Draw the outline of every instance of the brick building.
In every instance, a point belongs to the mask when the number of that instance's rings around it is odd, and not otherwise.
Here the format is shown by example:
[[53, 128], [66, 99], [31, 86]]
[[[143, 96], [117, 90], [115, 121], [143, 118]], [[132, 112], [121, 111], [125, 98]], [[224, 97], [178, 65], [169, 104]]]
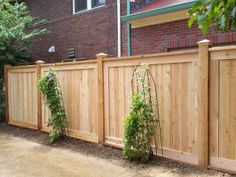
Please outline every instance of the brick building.
[[[195, 1], [187, 0], [133, 0], [129, 3], [124, 0], [57, 0], [53, 1], [47, 0], [25, 0], [28, 5], [33, 16], [43, 18], [48, 20], [48, 24], [44, 26], [51, 32], [48, 35], [35, 39], [29, 49], [34, 60], [41, 59], [47, 60], [47, 62], [59, 61], [70, 56], [68, 51], [72, 52], [72, 57], [81, 58], [95, 58], [96, 54], [102, 52], [106, 53], [110, 56], [147, 54], [176, 50], [186, 48], [191, 48], [196, 47], [196, 42], [204, 38], [212, 40], [214, 45], [228, 44], [236, 42], [236, 32], [234, 31], [227, 33], [210, 29], [208, 35], [203, 37], [201, 32], [196, 25], [190, 29], [187, 25], [187, 10], [192, 7]], [[48, 49], [55, 45], [55, 53], [49, 53]]]
[[[44, 26], [50, 33], [44, 36], [35, 39], [29, 49], [31, 53], [33, 60], [42, 59], [46, 60], [49, 62], [59, 61], [62, 59], [68, 58], [68, 49], [74, 49], [75, 57], [78, 58], [94, 58], [96, 54], [103, 52], [109, 54], [109, 56], [117, 56], [117, 6], [117, 2], [113, 0], [38, 0], [24, 0], [29, 7], [30, 12], [33, 16], [48, 20], [48, 24]], [[55, 53], [49, 53], [48, 49], [53, 46], [55, 46]], [[127, 2], [123, 0], [121, 2], [121, 6]]]
[[225, 45], [230, 44], [236, 42], [236, 31], [227, 32], [218, 31], [213, 28], [211, 28], [206, 36], [203, 36], [201, 31], [196, 24], [191, 28], [188, 27], [188, 17], [187, 13], [189, 9], [193, 6], [196, 1], [190, 0], [149, 0], [149, 3], [140, 8], [133, 12], [122, 17], [122, 20], [127, 23], [131, 24], [130, 32], [122, 32], [129, 38], [129, 42], [123, 41], [123, 55], [130, 53], [131, 55], [146, 54], [171, 51], [175, 50], [192, 48], [197, 47], [197, 42], [201, 40], [206, 38], [212, 41], [214, 45]]

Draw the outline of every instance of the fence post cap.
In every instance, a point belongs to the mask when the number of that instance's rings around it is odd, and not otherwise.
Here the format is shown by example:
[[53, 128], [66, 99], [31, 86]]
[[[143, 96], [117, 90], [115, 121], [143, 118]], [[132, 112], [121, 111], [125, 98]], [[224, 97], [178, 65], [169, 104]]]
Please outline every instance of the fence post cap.
[[3, 66], [5, 67], [3, 68], [7, 68], [11, 67], [11, 65], [7, 64]]
[[37, 59], [36, 64], [44, 64], [45, 62], [41, 60], [38, 60]]
[[200, 46], [201, 45], [208, 45], [208, 46], [212, 45], [212, 42], [210, 40], [206, 39], [202, 40], [196, 43]]
[[104, 53], [100, 53], [95, 56], [98, 58], [106, 58], [108, 55]]

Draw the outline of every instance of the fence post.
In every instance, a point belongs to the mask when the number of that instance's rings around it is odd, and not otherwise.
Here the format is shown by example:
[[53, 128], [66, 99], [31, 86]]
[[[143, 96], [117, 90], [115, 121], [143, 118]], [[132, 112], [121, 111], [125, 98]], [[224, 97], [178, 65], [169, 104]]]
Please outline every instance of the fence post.
[[5, 90], [5, 120], [8, 124], [9, 120], [9, 108], [8, 93], [8, 68], [12, 67], [10, 66], [12, 65], [4, 65], [4, 76]]
[[106, 58], [107, 58], [107, 54], [101, 53], [96, 55], [97, 59], [97, 65], [98, 83], [98, 111], [99, 129], [99, 143], [104, 143], [104, 136], [105, 138], [104, 131], [104, 84], [103, 67], [103, 59]]
[[211, 44], [210, 40], [204, 40], [198, 42], [199, 50], [199, 58], [197, 62], [197, 66], [196, 93], [195, 109], [196, 113], [197, 123], [197, 141], [196, 139], [197, 147], [197, 151], [199, 159], [199, 166], [204, 167], [202, 168], [207, 168], [209, 164], [209, 152], [208, 154], [209, 146], [209, 130], [208, 126], [209, 126], [208, 99], [209, 73], [209, 48]]
[[[42, 100], [40, 91], [37, 88], [37, 129], [40, 130], [41, 130], [42, 126]], [[45, 63], [45, 62], [41, 60], [37, 60], [39, 61], [36, 61], [36, 80], [37, 78], [36, 82], [41, 76], [41, 65]]]

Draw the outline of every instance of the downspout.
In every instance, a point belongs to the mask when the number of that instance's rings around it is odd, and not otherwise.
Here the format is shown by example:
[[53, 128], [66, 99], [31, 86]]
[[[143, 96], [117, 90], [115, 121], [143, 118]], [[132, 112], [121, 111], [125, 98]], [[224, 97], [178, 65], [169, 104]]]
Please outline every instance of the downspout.
[[120, 0], [117, 0], [117, 39], [118, 37], [117, 44], [117, 53], [118, 57], [121, 57], [121, 5]]
[[[131, 24], [128, 23], [127, 26], [127, 52], [128, 56], [131, 56], [132, 52], [131, 54]], [[130, 0], [127, 0], [127, 16], [130, 15], [130, 9], [131, 11], [130, 4]]]

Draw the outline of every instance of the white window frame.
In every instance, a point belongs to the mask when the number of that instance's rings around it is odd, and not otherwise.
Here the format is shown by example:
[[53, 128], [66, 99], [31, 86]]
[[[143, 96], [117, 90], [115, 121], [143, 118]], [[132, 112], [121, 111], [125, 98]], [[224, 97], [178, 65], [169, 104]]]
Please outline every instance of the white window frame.
[[72, 9], [73, 7], [73, 14], [76, 14], [84, 12], [98, 8], [104, 7], [105, 6], [106, 2], [106, 0], [104, 4], [104, 5], [102, 5], [95, 7], [92, 8], [92, 0], [87, 0], [87, 9], [85, 10], [80, 11], [76, 12], [75, 11], [75, 0], [72, 0], [73, 5]]

